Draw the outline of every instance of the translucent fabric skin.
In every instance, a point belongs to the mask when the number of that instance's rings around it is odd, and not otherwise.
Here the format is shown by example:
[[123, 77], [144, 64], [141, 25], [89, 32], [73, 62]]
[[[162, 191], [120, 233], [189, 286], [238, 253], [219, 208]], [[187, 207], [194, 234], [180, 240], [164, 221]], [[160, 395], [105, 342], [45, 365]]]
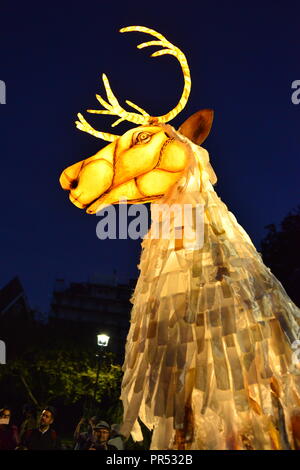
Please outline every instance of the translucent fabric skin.
[[204, 231], [203, 246], [193, 246], [185, 240], [184, 231], [181, 239], [176, 238], [177, 222], [170, 220], [168, 237], [152, 238], [150, 233], [163, 221], [154, 219], [150, 230], [142, 244], [142, 253], [139, 266], [140, 274], [132, 299], [131, 325], [127, 340], [121, 398], [124, 405], [124, 420], [122, 432], [139, 440], [143, 438], [137, 421], [138, 416], [153, 432], [151, 449], [243, 449], [248, 450], [299, 449], [300, 389], [300, 378], [298, 366], [292, 364], [292, 342], [299, 337], [299, 323], [300, 311], [290, 299], [281, 284], [264, 264], [249, 237], [214, 191], [211, 181], [215, 182], [216, 178], [210, 165], [208, 152], [173, 130], [173, 137], [186, 146], [187, 164], [180, 178], [157, 202], [165, 204], [191, 204], [195, 211], [204, 209]]
[[[184, 86], [180, 101], [172, 111], [162, 116], [152, 117], [140, 107], [127, 100], [127, 104], [140, 114], [125, 111], [116, 99], [104, 74], [103, 79], [108, 102], [96, 95], [104, 109], [88, 111], [97, 114], [107, 114], [120, 117], [113, 125], [125, 120], [142, 125], [119, 136], [95, 130], [79, 112], [76, 125], [81, 130], [111, 143], [91, 157], [67, 168], [60, 177], [61, 186], [68, 191], [71, 202], [92, 215], [109, 204], [151, 202], [153, 221], [148, 235], [143, 241], [139, 277], [132, 300], [131, 324], [127, 340], [121, 396], [124, 406], [124, 420], [121, 433], [142, 439], [138, 416], [153, 432], [151, 448], [160, 450], [171, 449], [243, 449], [247, 450], [300, 449], [300, 369], [293, 356], [294, 341], [298, 339], [300, 311], [293, 303], [280, 283], [264, 264], [249, 237], [212, 188], [217, 179], [205, 149], [194, 144], [182, 134], [201, 144], [209, 133], [213, 117], [213, 110], [202, 110], [189, 117], [180, 128], [182, 135], [166, 124], [180, 112], [187, 102], [191, 86], [190, 72], [185, 55], [158, 32], [142, 26], [122, 27], [121, 32], [137, 31], [149, 34], [159, 40], [142, 43], [137, 47], [162, 46], [152, 57], [170, 54], [178, 59], [183, 72]], [[167, 209], [175, 205], [182, 211], [188, 204], [191, 209], [189, 221], [173, 213], [166, 224]], [[157, 203], [164, 205], [166, 213], [157, 211]]]
[[[130, 203], [152, 202], [153, 221], [148, 236], [142, 241], [142, 253], [139, 266], [140, 274], [132, 299], [131, 324], [127, 340], [121, 398], [124, 405], [124, 419], [122, 431], [127, 436], [131, 433], [136, 440], [142, 439], [138, 416], [153, 432], [151, 448], [160, 450], [169, 449], [300, 449], [300, 378], [298, 366], [292, 362], [292, 344], [299, 336], [299, 310], [287, 295], [281, 284], [264, 264], [249, 237], [214, 191], [216, 176], [210, 164], [207, 151], [193, 143], [168, 125], [139, 126], [129, 131], [91, 157], [67, 168], [61, 175], [60, 181], [63, 188], [70, 191], [70, 199], [77, 207], [85, 208], [88, 213], [94, 213], [109, 204], [116, 204], [125, 198]], [[187, 229], [185, 221], [180, 225], [174, 215], [160, 237], [160, 231], [166, 219], [155, 210], [157, 203], [170, 207], [174, 204], [182, 208], [189, 204], [192, 209], [192, 223], [188, 230], [194, 232], [194, 241]], [[203, 243], [195, 243], [199, 238], [197, 223], [199, 213], [203, 220]]]

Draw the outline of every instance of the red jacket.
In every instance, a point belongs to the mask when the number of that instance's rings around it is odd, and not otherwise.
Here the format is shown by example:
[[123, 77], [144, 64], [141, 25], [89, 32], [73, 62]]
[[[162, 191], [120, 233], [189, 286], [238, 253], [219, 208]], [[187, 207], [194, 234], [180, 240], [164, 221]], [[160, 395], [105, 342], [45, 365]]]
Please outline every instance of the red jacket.
[[4, 424], [0, 424], [0, 450], [13, 450], [20, 444], [18, 430], [17, 426], [8, 424], [8, 425]]

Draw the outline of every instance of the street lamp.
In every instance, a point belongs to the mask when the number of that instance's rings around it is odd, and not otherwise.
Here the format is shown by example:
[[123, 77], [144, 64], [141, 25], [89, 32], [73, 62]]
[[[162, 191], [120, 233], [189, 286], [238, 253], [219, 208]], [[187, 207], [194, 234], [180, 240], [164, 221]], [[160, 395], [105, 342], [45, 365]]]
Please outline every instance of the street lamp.
[[107, 335], [102, 333], [97, 335], [97, 345], [101, 347], [107, 347], [110, 337]]
[[99, 352], [95, 355], [98, 359], [97, 372], [95, 385], [94, 392], [94, 402], [96, 399], [96, 395], [98, 382], [100, 369], [100, 362], [102, 355], [103, 351], [108, 345], [108, 344], [110, 337], [107, 335], [103, 333], [99, 333], [98, 335], [97, 333], [97, 345], [99, 348]]

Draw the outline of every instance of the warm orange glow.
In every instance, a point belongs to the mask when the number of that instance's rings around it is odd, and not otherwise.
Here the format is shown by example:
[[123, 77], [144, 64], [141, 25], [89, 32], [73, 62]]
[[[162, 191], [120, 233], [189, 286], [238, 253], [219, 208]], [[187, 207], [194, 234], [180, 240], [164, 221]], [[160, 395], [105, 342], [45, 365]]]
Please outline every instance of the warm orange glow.
[[69, 167], [61, 174], [60, 181], [63, 188], [70, 191], [70, 199], [78, 208], [86, 208], [88, 213], [93, 214], [107, 205], [117, 203], [122, 199], [127, 199], [128, 203], [151, 202], [166, 193], [180, 177], [187, 164], [188, 158], [188, 148], [186, 144], [166, 135], [166, 128], [159, 126], [142, 126], [128, 131], [116, 141], [102, 149], [95, 155], [83, 161]]

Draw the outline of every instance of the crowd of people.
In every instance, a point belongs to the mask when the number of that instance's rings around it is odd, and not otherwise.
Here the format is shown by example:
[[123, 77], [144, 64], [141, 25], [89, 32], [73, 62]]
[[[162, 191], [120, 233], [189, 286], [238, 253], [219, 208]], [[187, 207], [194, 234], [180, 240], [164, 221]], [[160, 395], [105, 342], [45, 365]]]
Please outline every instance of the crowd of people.
[[[12, 423], [12, 410], [8, 407], [4, 407], [0, 409], [0, 450], [60, 450], [64, 448], [54, 426], [56, 415], [56, 410], [51, 406], [46, 407], [37, 415], [33, 407], [26, 405], [23, 408], [24, 419], [19, 427]], [[82, 417], [76, 427], [74, 434], [73, 450], [103, 450], [116, 451], [124, 449], [124, 439], [120, 433], [120, 426], [116, 424], [109, 425], [106, 421], [100, 420], [95, 416], [89, 419]]]

